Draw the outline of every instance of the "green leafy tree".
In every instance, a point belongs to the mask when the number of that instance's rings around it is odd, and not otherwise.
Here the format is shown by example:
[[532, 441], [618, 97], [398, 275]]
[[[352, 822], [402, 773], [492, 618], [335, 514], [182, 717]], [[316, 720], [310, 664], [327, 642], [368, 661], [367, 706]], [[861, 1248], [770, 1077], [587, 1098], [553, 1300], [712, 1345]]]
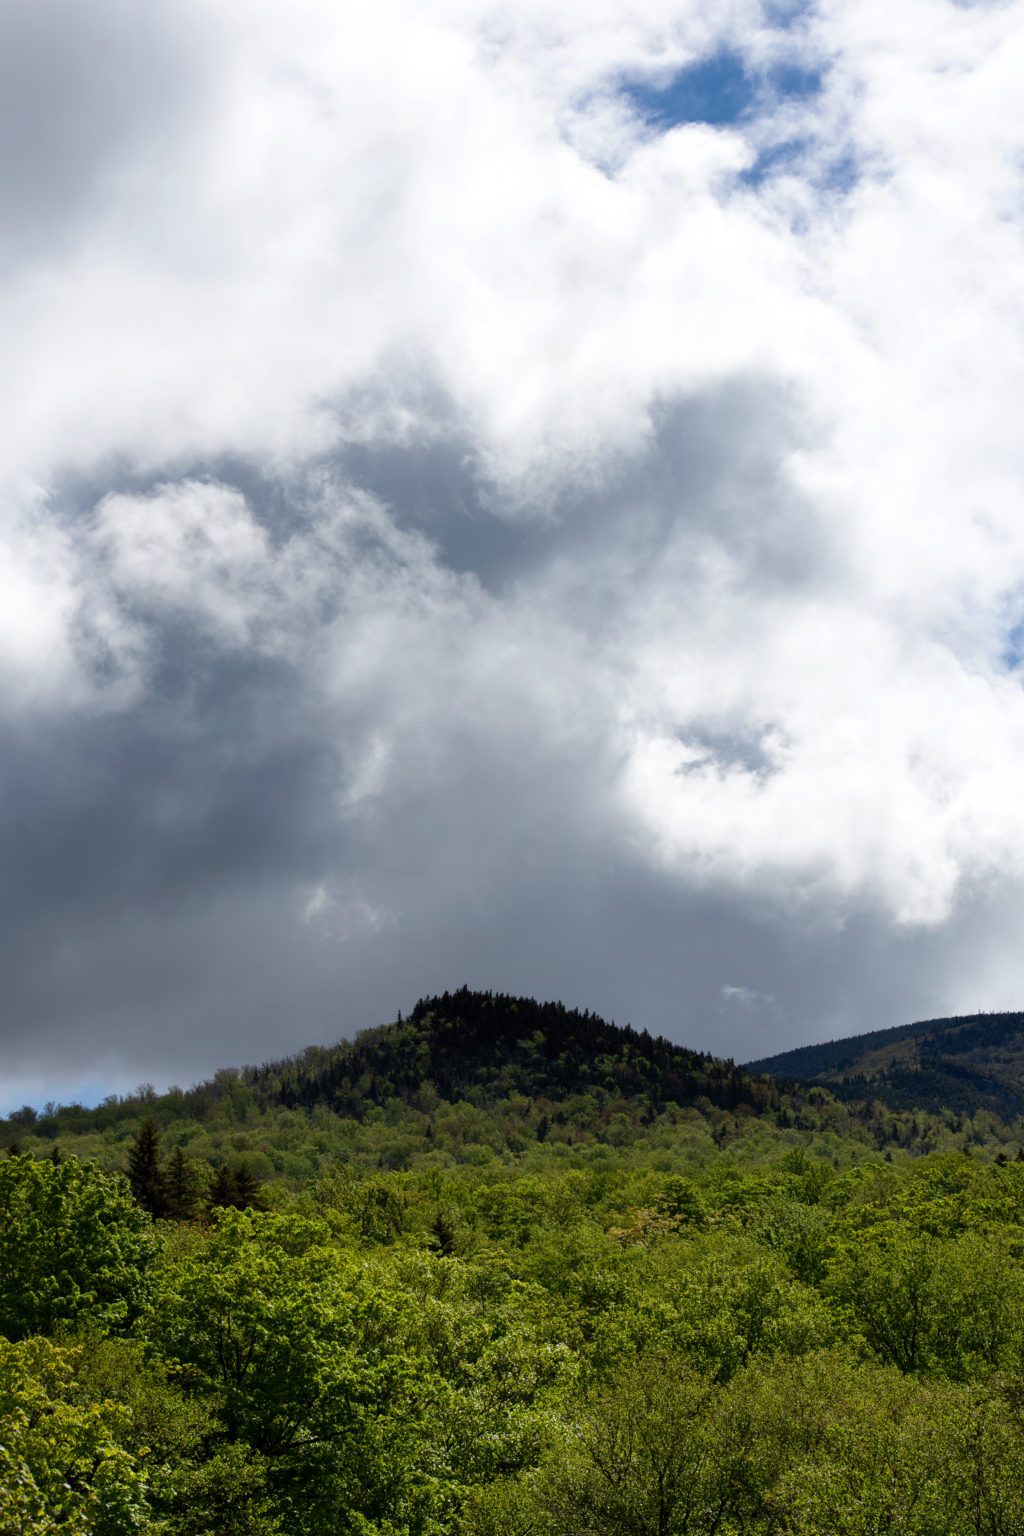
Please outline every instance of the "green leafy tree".
[[109, 1401], [80, 1406], [71, 1401], [74, 1351], [57, 1348], [39, 1337], [16, 1343], [0, 1339], [0, 1529], [15, 1536], [120, 1536], [152, 1531], [145, 1479], [135, 1458], [119, 1442], [126, 1422], [124, 1412]]
[[971, 1234], [949, 1240], [911, 1230], [902, 1222], [889, 1221], [847, 1238], [831, 1264], [826, 1289], [879, 1358], [907, 1373], [936, 1372], [961, 1380], [1001, 1369], [1019, 1368], [1024, 1354], [1024, 1275], [1007, 1242]]
[[750, 1529], [743, 1521], [757, 1511], [764, 1498], [757, 1467], [748, 1448], [728, 1432], [722, 1389], [686, 1363], [653, 1354], [622, 1370], [613, 1384], [599, 1388], [531, 1488], [537, 1529], [551, 1536], [710, 1536], [726, 1530]]
[[121, 1445], [145, 1471], [155, 1536], [278, 1536], [282, 1531], [274, 1501], [266, 1488], [267, 1460], [241, 1444], [219, 1444], [210, 1405], [133, 1338], [88, 1335], [74, 1354], [74, 1402], [80, 1406], [115, 1405], [122, 1416], [118, 1437]]
[[58, 1165], [21, 1156], [0, 1161], [0, 1333], [15, 1341], [31, 1334], [51, 1332], [59, 1323], [108, 1327], [122, 1324], [138, 1311], [145, 1297], [147, 1271], [157, 1247], [149, 1218], [133, 1204], [127, 1184], [122, 1178], [104, 1174], [96, 1165], [69, 1158]]
[[169, 1359], [189, 1368], [195, 1387], [208, 1395], [224, 1438], [269, 1459], [269, 1483], [284, 1507], [293, 1511], [288, 1531], [369, 1529], [358, 1521], [390, 1518], [402, 1529], [398, 1516], [430, 1499], [431, 1482], [408, 1445], [423, 1384], [403, 1340], [409, 1333], [411, 1309], [406, 1299], [369, 1282], [363, 1270], [317, 1240], [317, 1229], [301, 1219], [227, 1210], [220, 1212], [214, 1232], [191, 1254], [166, 1270], [149, 1325], [152, 1342]]

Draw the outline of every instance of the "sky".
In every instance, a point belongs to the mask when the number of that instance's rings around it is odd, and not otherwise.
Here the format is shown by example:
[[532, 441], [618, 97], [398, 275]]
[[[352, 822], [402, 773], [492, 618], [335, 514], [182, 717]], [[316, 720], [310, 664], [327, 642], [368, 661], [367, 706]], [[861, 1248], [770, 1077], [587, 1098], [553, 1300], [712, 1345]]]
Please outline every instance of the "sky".
[[912, 1019], [1024, 1005], [1024, 0], [820, 0], [615, 0], [379, 0], [371, 7], [311, 0], [6, 0], [0, 18], [0, 1109], [200, 1080], [218, 1067], [275, 1058], [395, 1017], [424, 995], [465, 985], [553, 998], [736, 1060]]

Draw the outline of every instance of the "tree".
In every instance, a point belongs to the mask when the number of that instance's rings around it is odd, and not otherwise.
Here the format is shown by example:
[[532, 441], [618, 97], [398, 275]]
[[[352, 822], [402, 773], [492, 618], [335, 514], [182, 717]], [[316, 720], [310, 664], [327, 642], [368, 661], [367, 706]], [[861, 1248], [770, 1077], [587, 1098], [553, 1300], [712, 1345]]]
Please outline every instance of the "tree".
[[125, 1415], [108, 1401], [81, 1407], [73, 1401], [72, 1365], [77, 1351], [57, 1348], [39, 1337], [18, 1344], [0, 1340], [0, 1530], [25, 1536], [125, 1536], [151, 1530], [145, 1480], [135, 1459], [118, 1442]]
[[180, 1146], [175, 1146], [163, 1170], [162, 1183], [167, 1214], [174, 1220], [185, 1221], [192, 1219], [198, 1207], [200, 1191], [200, 1177], [194, 1163], [184, 1152]]
[[422, 1389], [422, 1375], [404, 1345], [413, 1323], [411, 1303], [375, 1282], [361, 1266], [318, 1244], [320, 1227], [303, 1219], [224, 1209], [208, 1239], [165, 1272], [151, 1318], [151, 1338], [166, 1358], [190, 1366], [192, 1382], [215, 1403], [224, 1441], [242, 1444], [269, 1461], [268, 1484], [293, 1512], [289, 1533], [421, 1529], [404, 1516], [409, 1503], [429, 1496], [434, 1482], [406, 1446], [420, 1420], [414, 1404]]
[[226, 1163], [217, 1168], [207, 1201], [211, 1209], [224, 1208], [265, 1210], [266, 1202], [262, 1193], [262, 1183], [243, 1160], [232, 1169]]
[[164, 1216], [167, 1204], [160, 1158], [159, 1137], [153, 1117], [148, 1117], [141, 1126], [128, 1152], [128, 1177], [132, 1193], [138, 1204], [155, 1216]]
[[237, 1208], [242, 1210], [250, 1208], [260, 1210], [265, 1208], [265, 1202], [262, 1193], [262, 1183], [244, 1161], [237, 1164], [233, 1172], [235, 1191], [235, 1198], [231, 1203]]
[[208, 1202], [211, 1209], [235, 1207], [237, 1198], [237, 1187], [233, 1173], [227, 1164], [222, 1164], [216, 1171], [209, 1193]]
[[93, 1163], [81, 1163], [72, 1156], [58, 1164], [21, 1156], [0, 1160], [0, 1332], [10, 1340], [52, 1331], [57, 1324], [85, 1321], [104, 1328], [126, 1321], [140, 1308], [145, 1293], [146, 1271], [157, 1246], [148, 1217], [134, 1205], [124, 1179], [106, 1175]]
[[574, 1536], [714, 1536], [758, 1500], [757, 1480], [746, 1449], [729, 1435], [723, 1413], [723, 1393], [707, 1376], [668, 1356], [645, 1357], [620, 1372], [614, 1384], [600, 1389], [593, 1395], [584, 1415], [545, 1468], [534, 1493], [543, 1530]]

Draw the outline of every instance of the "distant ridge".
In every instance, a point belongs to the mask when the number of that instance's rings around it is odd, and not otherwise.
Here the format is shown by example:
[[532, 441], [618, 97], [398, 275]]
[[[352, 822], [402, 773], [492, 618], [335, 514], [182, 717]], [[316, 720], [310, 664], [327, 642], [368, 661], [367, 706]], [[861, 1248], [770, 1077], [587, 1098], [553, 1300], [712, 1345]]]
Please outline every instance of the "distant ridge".
[[984, 1108], [1007, 1120], [1024, 1114], [1024, 1012], [1001, 1012], [932, 1019], [804, 1047], [745, 1063], [748, 1073], [765, 1073], [802, 1084], [820, 1084], [845, 1100], [877, 1100], [898, 1111], [970, 1113]]

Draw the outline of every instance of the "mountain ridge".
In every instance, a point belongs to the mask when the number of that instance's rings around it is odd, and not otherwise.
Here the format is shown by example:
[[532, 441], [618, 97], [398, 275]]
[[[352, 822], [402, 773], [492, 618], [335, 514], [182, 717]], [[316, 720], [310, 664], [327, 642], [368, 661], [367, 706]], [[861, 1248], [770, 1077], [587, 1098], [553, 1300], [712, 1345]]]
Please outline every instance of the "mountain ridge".
[[801, 1047], [746, 1062], [745, 1070], [754, 1074], [767, 1073], [784, 1081], [824, 1087], [843, 1100], [879, 1100], [895, 1110], [971, 1113], [983, 1108], [1005, 1119], [1024, 1114], [1024, 1012], [1008, 1011], [942, 1017]]

